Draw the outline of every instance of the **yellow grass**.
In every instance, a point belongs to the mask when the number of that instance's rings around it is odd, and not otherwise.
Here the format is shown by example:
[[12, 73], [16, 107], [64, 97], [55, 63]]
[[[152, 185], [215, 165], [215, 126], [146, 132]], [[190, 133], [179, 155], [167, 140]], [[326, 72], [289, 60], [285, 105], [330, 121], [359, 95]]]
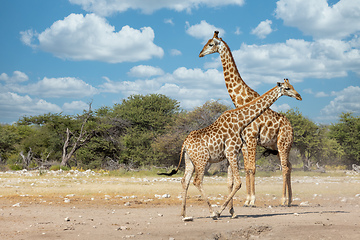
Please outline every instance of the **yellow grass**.
[[[62, 203], [67, 198], [78, 201], [116, 201], [121, 204], [128, 202], [135, 201], [143, 203], [156, 203], [160, 201], [176, 204], [180, 204], [180, 200], [178, 197], [181, 193], [182, 189], [179, 176], [173, 177], [147, 176], [137, 177], [117, 177], [104, 173], [98, 173], [86, 174], [79, 172], [64, 172], [60, 174], [54, 174], [46, 173], [41, 175], [37, 172], [24, 172], [24, 174], [14, 173], [0, 173], [0, 198], [20, 198], [21, 201], [39, 201], [43, 200]], [[351, 199], [360, 193], [360, 175], [324, 176], [320, 174], [316, 176], [297, 176], [295, 173], [292, 177], [294, 204], [298, 204], [303, 201], [316, 201], [320, 198], [325, 199], [330, 198], [347, 198]], [[282, 177], [280, 173], [276, 176], [264, 177], [256, 177], [256, 194], [258, 202], [280, 203], [282, 188]], [[226, 181], [226, 177], [205, 177], [204, 182], [205, 191], [214, 203], [222, 203], [228, 192]], [[242, 177], [243, 184], [235, 199], [238, 204], [242, 204], [246, 196], [245, 183], [244, 177]], [[191, 184], [189, 190], [190, 202], [193, 201], [197, 202], [200, 194], [198, 190]], [[160, 198], [165, 194], [170, 195], [170, 198]]]

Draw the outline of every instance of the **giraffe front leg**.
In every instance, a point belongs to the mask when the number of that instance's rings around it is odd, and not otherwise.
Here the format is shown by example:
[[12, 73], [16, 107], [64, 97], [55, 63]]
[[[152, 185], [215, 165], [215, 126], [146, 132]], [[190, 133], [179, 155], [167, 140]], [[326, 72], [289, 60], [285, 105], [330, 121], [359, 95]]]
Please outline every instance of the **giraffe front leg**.
[[214, 211], [208, 198], [203, 188], [202, 181], [203, 181], [204, 171], [202, 171], [199, 169], [200, 170], [195, 170], [194, 184], [198, 189], [200, 192], [202, 197], [207, 204], [211, 215], [209, 216], [212, 217], [213, 219], [217, 219], [220, 215], [217, 211]]
[[229, 203], [233, 198], [236, 193], [241, 187], [241, 182], [240, 175], [237, 163], [236, 155], [234, 154], [229, 155], [231, 156], [227, 156], [227, 158], [229, 161], [232, 173], [233, 173], [234, 184], [231, 192], [228, 197], [223, 204], [219, 212], [219, 216], [227, 206]]
[[[231, 168], [230, 164], [228, 167], [228, 181], [227, 179], [229, 193], [230, 195], [233, 189], [234, 183], [233, 174]], [[229, 203], [229, 213], [231, 214], [231, 218], [235, 218], [236, 217], [235, 212], [233, 206], [233, 198], [232, 198]]]
[[257, 139], [253, 138], [249, 138], [247, 141], [248, 162], [248, 166], [250, 190], [250, 199], [249, 206], [251, 207], [255, 207], [255, 199], [256, 201], [255, 192], [255, 183], [256, 163], [256, 153]]
[[282, 206], [286, 206], [286, 205], [290, 207], [291, 206], [292, 198], [291, 179], [291, 164], [289, 161], [286, 165], [282, 165], [283, 185], [283, 191], [281, 203]]

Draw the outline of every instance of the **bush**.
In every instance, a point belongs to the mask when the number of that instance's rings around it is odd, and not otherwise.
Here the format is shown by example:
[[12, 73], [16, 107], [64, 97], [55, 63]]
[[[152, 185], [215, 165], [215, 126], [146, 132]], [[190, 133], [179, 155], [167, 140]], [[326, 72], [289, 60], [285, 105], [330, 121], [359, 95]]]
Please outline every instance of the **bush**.
[[57, 171], [61, 169], [61, 170], [65, 171], [69, 171], [71, 169], [69, 167], [65, 166], [56, 165], [52, 165], [50, 168], [50, 170], [55, 171]]
[[19, 164], [12, 164], [8, 165], [9, 169], [16, 171], [24, 169], [23, 168], [23, 166]]

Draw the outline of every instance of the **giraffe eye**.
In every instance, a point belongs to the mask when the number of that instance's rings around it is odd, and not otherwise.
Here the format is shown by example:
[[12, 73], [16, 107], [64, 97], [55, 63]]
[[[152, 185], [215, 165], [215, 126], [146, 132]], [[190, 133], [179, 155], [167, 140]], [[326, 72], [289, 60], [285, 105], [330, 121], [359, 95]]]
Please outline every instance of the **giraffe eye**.
[[290, 90], [290, 88], [288, 87], [286, 87], [285, 90]]
[[213, 47], [215, 45], [211, 43], [211, 44], [208, 45], [211, 47]]

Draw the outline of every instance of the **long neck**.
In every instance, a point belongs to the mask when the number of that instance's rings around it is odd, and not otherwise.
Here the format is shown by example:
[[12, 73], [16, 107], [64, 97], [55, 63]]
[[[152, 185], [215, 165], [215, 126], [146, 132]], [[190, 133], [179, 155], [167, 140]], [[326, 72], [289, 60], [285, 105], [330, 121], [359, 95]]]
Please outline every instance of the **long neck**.
[[230, 49], [226, 43], [222, 40], [222, 46], [219, 52], [221, 58], [226, 86], [229, 94], [234, 104], [237, 108], [249, 102], [259, 96], [261, 96], [257, 92], [252, 89], [244, 82], [239, 73]]
[[281, 92], [279, 87], [276, 86], [268, 91], [262, 95], [256, 98], [243, 106], [239, 108], [237, 108], [233, 111], [238, 115], [239, 121], [241, 118], [241, 121], [243, 125], [244, 128], [258, 117], [275, 102], [278, 98], [282, 96]]

